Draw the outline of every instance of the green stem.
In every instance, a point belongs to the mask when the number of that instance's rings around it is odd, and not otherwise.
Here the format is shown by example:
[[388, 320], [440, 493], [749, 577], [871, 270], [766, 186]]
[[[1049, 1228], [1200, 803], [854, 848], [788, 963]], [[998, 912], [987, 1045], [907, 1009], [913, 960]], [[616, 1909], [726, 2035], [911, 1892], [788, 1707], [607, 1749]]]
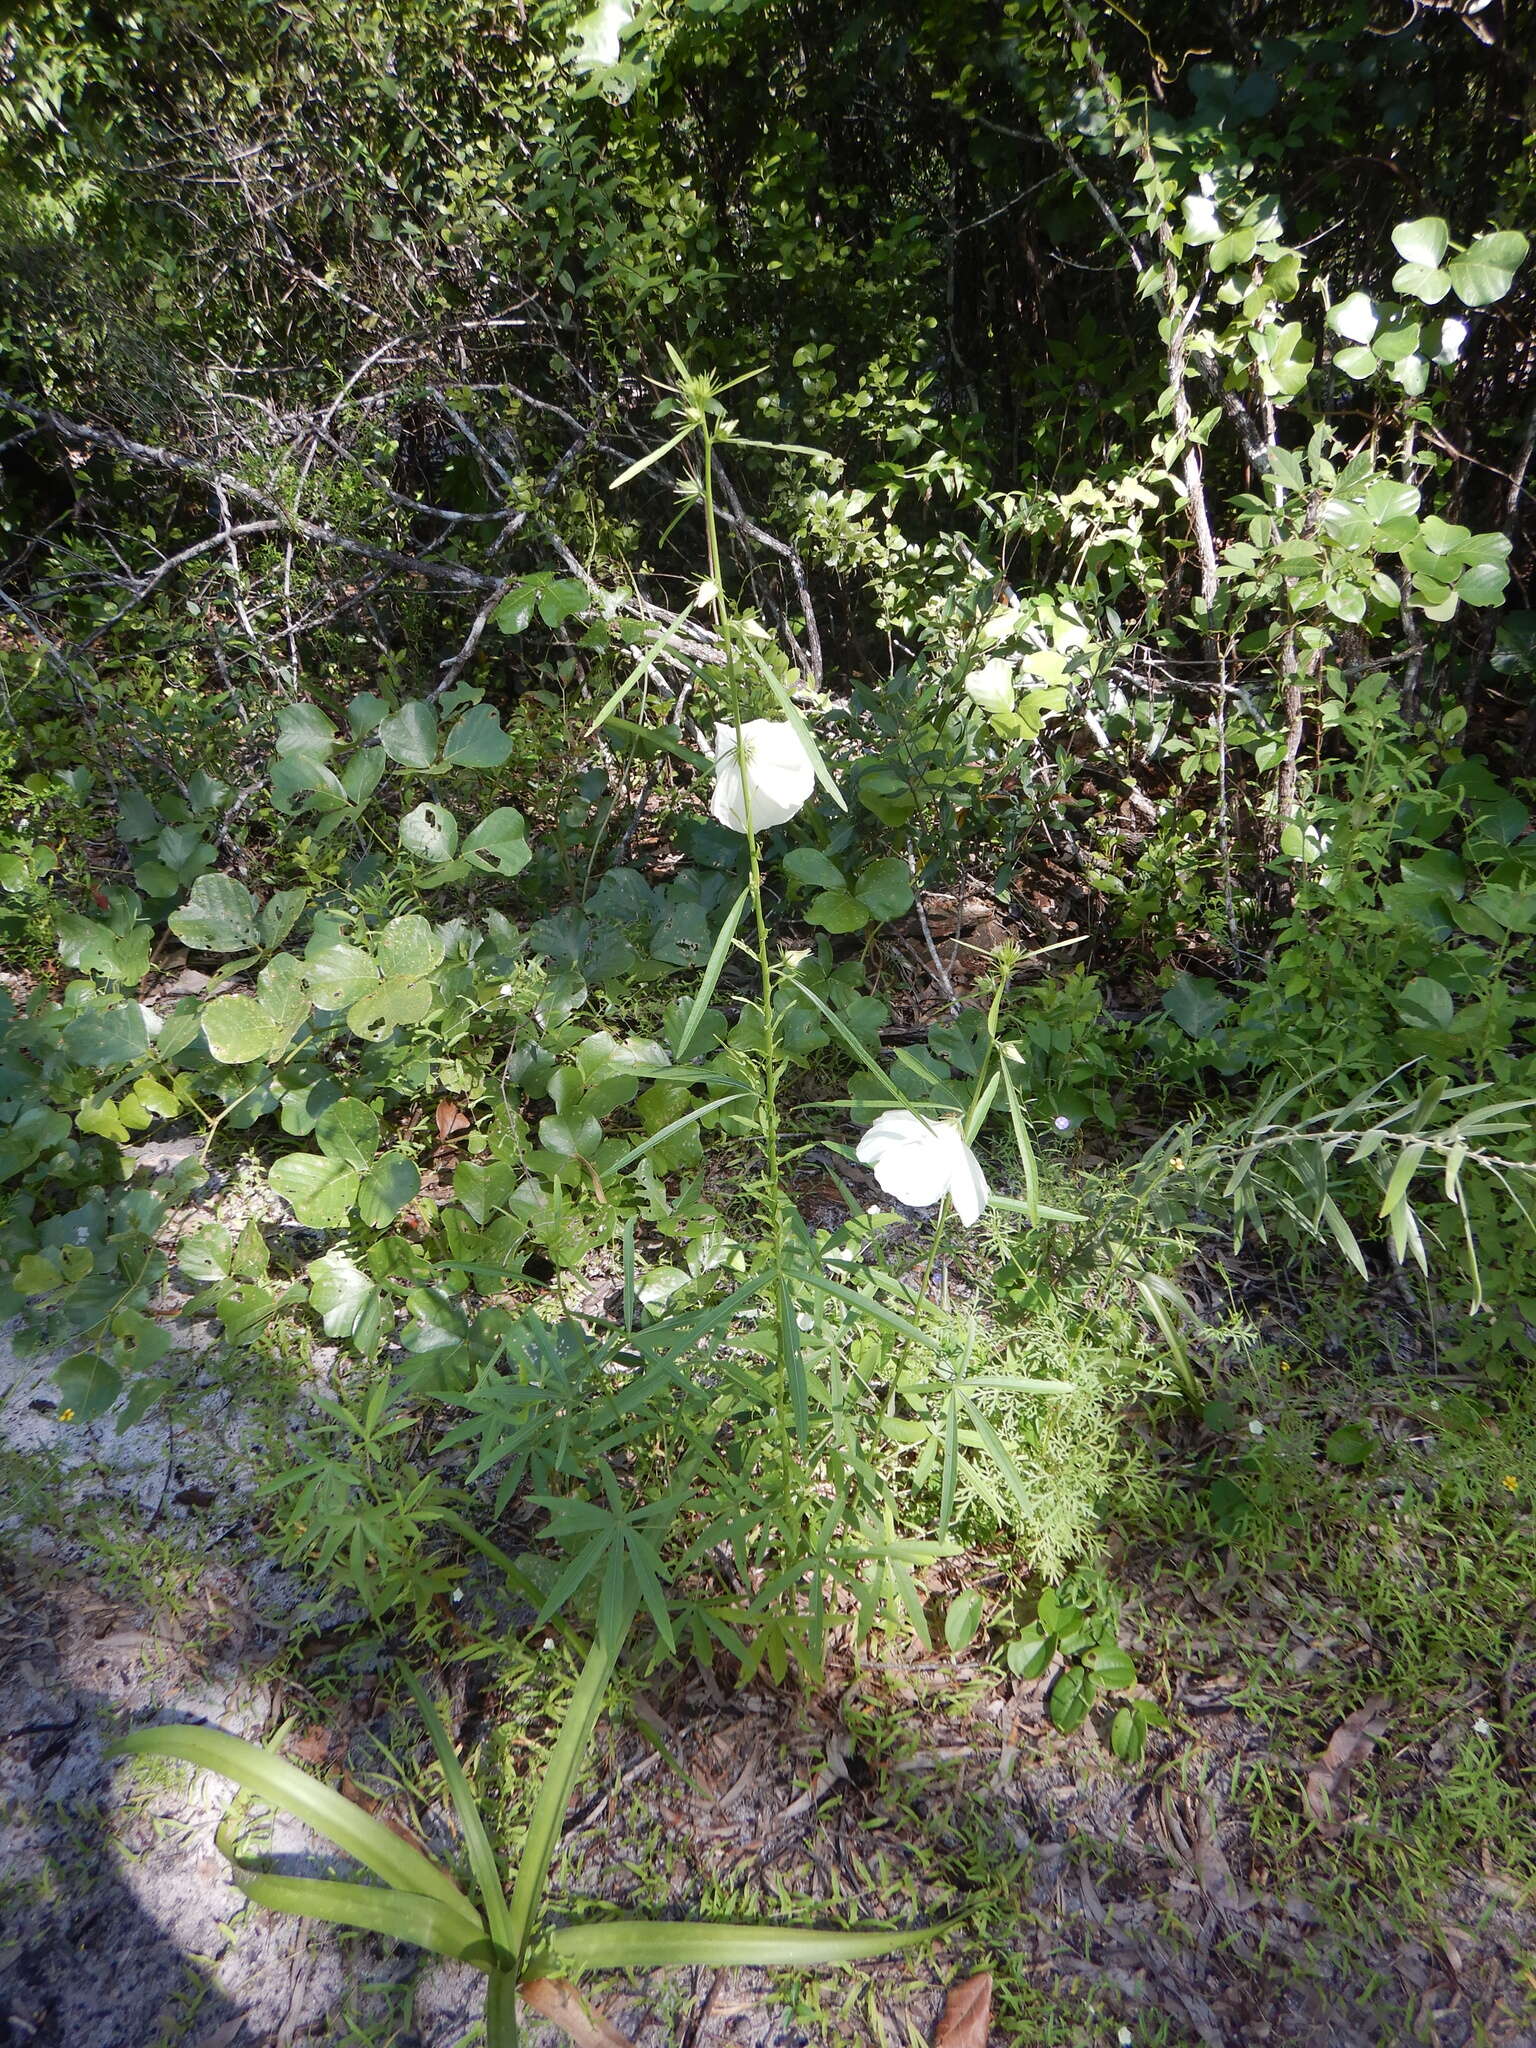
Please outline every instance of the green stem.
[[516, 1972], [498, 1969], [489, 1975], [485, 2011], [485, 2032], [486, 2048], [519, 2048], [519, 2032], [517, 2019], [518, 1983]]
[[780, 1131], [777, 1104], [778, 1067], [773, 1004], [773, 964], [764, 902], [762, 865], [751, 813], [751, 790], [744, 759], [740, 688], [733, 652], [730, 612], [725, 599], [715, 505], [712, 458], [713, 436], [706, 416], [700, 419], [703, 503], [708, 564], [715, 624], [720, 637], [729, 686], [738, 762], [742, 765], [743, 804], [749, 859], [749, 889], [752, 902], [761, 991], [762, 1041], [759, 1116], [764, 1148], [770, 1248], [780, 1322], [777, 1350], [779, 1384], [776, 1408], [782, 1470], [787, 1500], [793, 1460], [786, 1416], [790, 1402], [787, 1331], [782, 1327], [784, 1315], [791, 1312], [785, 1280], [785, 1253], [781, 1193]]

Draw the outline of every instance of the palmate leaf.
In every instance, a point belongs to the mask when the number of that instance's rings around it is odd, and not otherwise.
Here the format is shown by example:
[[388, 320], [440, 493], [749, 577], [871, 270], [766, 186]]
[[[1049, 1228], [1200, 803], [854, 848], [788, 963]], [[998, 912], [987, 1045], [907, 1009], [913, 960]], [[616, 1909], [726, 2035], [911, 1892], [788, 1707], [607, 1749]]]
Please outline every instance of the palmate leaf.
[[111, 1746], [108, 1755], [164, 1756], [229, 1778], [243, 1790], [292, 1815], [400, 1892], [423, 1895], [474, 1919], [473, 1911], [461, 1890], [444, 1871], [361, 1808], [269, 1751], [217, 1729], [181, 1725], [166, 1725], [135, 1730]]

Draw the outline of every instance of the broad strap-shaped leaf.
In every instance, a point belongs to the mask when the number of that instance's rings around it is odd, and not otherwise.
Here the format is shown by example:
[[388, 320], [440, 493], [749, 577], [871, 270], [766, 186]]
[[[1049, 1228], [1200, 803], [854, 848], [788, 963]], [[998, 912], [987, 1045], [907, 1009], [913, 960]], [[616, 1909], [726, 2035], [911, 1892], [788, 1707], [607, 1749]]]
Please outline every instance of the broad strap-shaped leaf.
[[468, 1905], [451, 1906], [439, 1899], [374, 1885], [273, 1875], [236, 1868], [230, 1880], [255, 1903], [269, 1909], [376, 1932], [489, 1972], [495, 1965], [495, 1954], [482, 1922]]
[[719, 1968], [741, 1966], [794, 1968], [819, 1964], [849, 1963], [917, 1947], [947, 1935], [957, 1923], [952, 1921], [925, 1928], [846, 1931], [770, 1927], [748, 1923], [701, 1923], [616, 1920], [550, 1931], [546, 1944], [562, 1968], [640, 1968], [701, 1965]]
[[472, 1913], [462, 1891], [442, 1869], [357, 1805], [265, 1749], [218, 1729], [172, 1724], [137, 1729], [111, 1746], [109, 1754], [164, 1756], [229, 1778], [241, 1788], [295, 1817], [400, 1892], [417, 1893]]

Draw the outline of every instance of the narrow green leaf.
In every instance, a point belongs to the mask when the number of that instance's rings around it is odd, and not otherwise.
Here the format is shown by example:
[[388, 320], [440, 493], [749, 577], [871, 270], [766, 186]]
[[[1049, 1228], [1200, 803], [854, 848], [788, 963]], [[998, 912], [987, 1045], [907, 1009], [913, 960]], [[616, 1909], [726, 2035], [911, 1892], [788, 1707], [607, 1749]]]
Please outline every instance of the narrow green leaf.
[[680, 1062], [685, 1059], [689, 1047], [708, 1009], [750, 898], [750, 889], [744, 889], [728, 913], [712, 948], [701, 983], [688, 1012], [675, 1052], [675, 1059]]
[[1325, 1196], [1321, 1208], [1321, 1214], [1341, 1252], [1364, 1280], [1370, 1278], [1361, 1248], [1351, 1228], [1331, 1196]]
[[1037, 1162], [1021, 1098], [1012, 1071], [1011, 1047], [1004, 1045], [999, 1047], [999, 1069], [1025, 1185], [1024, 1210], [1032, 1226], [1038, 1227], [1041, 1219]]
[[838, 1298], [908, 1339], [917, 1342], [934, 1351], [942, 1350], [940, 1343], [917, 1325], [871, 1295], [804, 1268], [790, 1267], [790, 1275], [799, 1283], [821, 1293]]
[[695, 608], [695, 599], [691, 601], [663, 632], [650, 642], [642, 656], [590, 721], [587, 731], [588, 736], [597, 731], [616, 713], [634, 687], [650, 670], [661, 656], [676, 639]]
[[521, 1965], [526, 1955], [552, 1857], [563, 1827], [566, 1810], [636, 1603], [632, 1589], [628, 1592], [623, 1626], [594, 1642], [573, 1693], [526, 1831], [510, 1906], [510, 1944]]
[[1416, 1141], [1405, 1146], [1397, 1161], [1386, 1187], [1378, 1214], [1379, 1218], [1385, 1219], [1398, 1209], [1417, 1170], [1428, 1148], [1425, 1143]]
[[664, 443], [640, 458], [611, 480], [608, 486], [609, 490], [617, 490], [643, 473], [679, 446], [695, 430], [691, 422]]
[[622, 1171], [680, 1131], [690, 1127], [717, 1110], [739, 1101], [751, 1099], [751, 1091], [743, 1089], [734, 1094], [710, 1101], [677, 1118], [648, 1136], [604, 1170], [610, 1174]]
[[402, 1664], [401, 1675], [416, 1702], [432, 1742], [460, 1824], [490, 1938], [504, 1967], [511, 1968], [515, 1961], [511, 1922], [495, 1857], [480, 1811], [447, 1733], [431, 1701], [414, 1674]]
[[808, 1391], [794, 1304], [786, 1278], [780, 1273], [775, 1284], [781, 1352], [789, 1385], [796, 1443], [804, 1449], [809, 1437]]

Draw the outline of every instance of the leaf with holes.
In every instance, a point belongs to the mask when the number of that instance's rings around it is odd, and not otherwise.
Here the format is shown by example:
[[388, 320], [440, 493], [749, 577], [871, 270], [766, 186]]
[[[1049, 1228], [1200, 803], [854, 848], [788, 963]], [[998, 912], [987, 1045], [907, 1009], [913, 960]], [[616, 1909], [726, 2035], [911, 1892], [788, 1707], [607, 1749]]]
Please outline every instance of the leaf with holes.
[[419, 858], [438, 863], [452, 861], [459, 848], [459, 828], [452, 812], [442, 805], [429, 802], [421, 805], [401, 818], [399, 825], [399, 841], [403, 849]]
[[258, 949], [261, 943], [255, 903], [250, 891], [241, 883], [224, 875], [206, 874], [196, 879], [185, 905], [168, 919], [169, 929], [193, 950], [215, 953], [230, 953]]
[[303, 984], [312, 1002], [321, 1010], [334, 1011], [347, 1010], [380, 980], [378, 967], [370, 953], [343, 941], [333, 941], [306, 953], [303, 963]]
[[512, 807], [502, 807], [493, 811], [471, 832], [462, 849], [464, 858], [483, 870], [509, 876], [517, 874], [532, 858], [522, 815]]

